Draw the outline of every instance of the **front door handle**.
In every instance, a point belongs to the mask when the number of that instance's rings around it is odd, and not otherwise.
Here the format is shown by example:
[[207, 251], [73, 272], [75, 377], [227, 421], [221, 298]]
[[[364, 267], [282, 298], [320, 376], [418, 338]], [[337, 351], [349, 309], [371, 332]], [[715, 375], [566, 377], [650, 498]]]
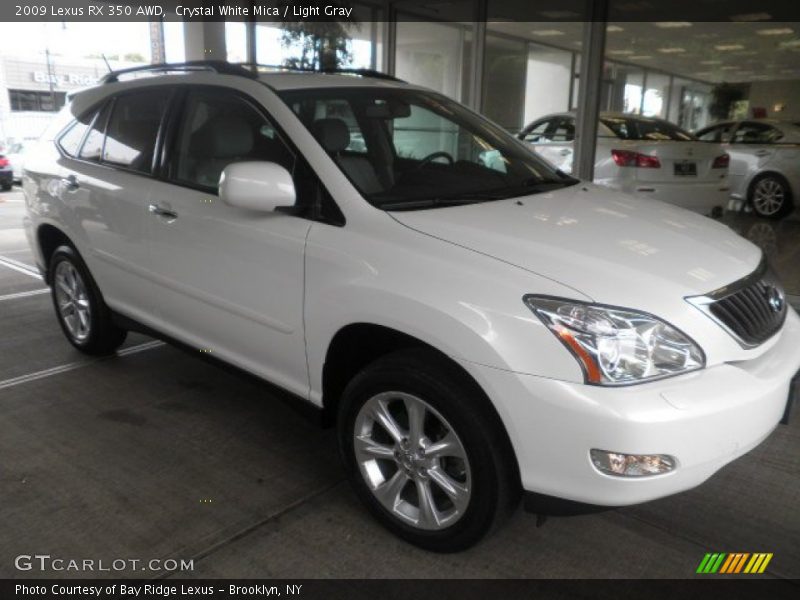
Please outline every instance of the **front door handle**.
[[76, 176], [74, 174], [70, 174], [70, 175], [61, 179], [61, 182], [67, 191], [72, 191], [77, 190], [80, 186]]
[[170, 223], [176, 220], [178, 217], [177, 213], [173, 211], [165, 209], [154, 204], [150, 204], [148, 208], [149, 212], [154, 215], [158, 216], [164, 219]]

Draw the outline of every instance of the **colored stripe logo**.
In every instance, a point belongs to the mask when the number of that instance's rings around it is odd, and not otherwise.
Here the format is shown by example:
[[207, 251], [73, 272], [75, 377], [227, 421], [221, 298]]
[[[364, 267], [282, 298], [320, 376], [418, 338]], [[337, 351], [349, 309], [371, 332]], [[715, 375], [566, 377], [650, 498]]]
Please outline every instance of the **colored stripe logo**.
[[695, 573], [702, 574], [763, 574], [767, 566], [773, 557], [773, 553], [706, 553]]

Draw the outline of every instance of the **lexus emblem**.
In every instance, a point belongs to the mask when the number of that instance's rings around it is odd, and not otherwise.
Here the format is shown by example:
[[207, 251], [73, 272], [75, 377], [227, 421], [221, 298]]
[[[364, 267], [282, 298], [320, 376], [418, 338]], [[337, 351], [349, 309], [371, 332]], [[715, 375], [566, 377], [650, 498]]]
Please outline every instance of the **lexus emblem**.
[[778, 313], [782, 311], [784, 304], [784, 299], [780, 291], [776, 286], [768, 285], [765, 289], [765, 293], [768, 305], [773, 312]]

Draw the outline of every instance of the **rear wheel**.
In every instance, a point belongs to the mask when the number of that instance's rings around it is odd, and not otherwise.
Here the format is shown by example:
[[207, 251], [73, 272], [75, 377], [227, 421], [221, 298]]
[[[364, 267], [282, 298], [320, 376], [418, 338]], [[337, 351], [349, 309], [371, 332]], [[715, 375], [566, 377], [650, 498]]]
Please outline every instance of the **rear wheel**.
[[127, 332], [113, 324], [110, 311], [103, 301], [102, 296], [86, 266], [76, 251], [71, 246], [61, 246], [55, 250], [51, 258], [49, 268], [49, 279], [51, 283], [51, 293], [56, 315], [63, 332], [71, 344], [84, 353], [95, 355], [104, 355], [113, 353], [125, 340]]
[[790, 189], [786, 180], [777, 175], [767, 174], [756, 179], [751, 186], [750, 201], [754, 211], [758, 215], [765, 218], [776, 219], [782, 218], [791, 212], [793, 205]]
[[2, 183], [2, 190], [5, 191], [10, 191], [12, 188], [12, 184], [8, 184], [4, 183], [3, 185]]
[[340, 449], [352, 483], [360, 498], [383, 525], [402, 538], [425, 549], [442, 552], [458, 551], [473, 545], [503, 520], [516, 505], [519, 497], [515, 461], [497, 417], [487, 400], [463, 375], [432, 352], [415, 350], [398, 352], [378, 360], [358, 374], [346, 388], [340, 405], [338, 428]]

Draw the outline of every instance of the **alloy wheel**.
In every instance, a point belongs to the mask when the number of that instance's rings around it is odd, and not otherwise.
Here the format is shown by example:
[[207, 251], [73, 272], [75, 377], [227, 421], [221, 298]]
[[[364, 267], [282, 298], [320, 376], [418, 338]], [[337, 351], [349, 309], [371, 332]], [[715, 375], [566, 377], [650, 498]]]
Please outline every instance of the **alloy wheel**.
[[782, 208], [786, 199], [786, 192], [782, 183], [774, 178], [768, 177], [758, 181], [755, 186], [753, 197], [753, 205], [757, 213], [764, 216], [772, 216], [779, 212]]
[[371, 492], [386, 510], [405, 523], [423, 530], [441, 530], [454, 524], [464, 515], [471, 497], [471, 478], [469, 461], [464, 446], [450, 423], [428, 403], [416, 396], [402, 392], [384, 392], [367, 399], [356, 417], [353, 435], [355, 457], [361, 473]]
[[76, 268], [68, 261], [62, 261], [56, 267], [54, 277], [55, 298], [58, 311], [69, 333], [76, 342], [83, 342], [88, 338], [91, 332], [91, 306], [86, 285]]

